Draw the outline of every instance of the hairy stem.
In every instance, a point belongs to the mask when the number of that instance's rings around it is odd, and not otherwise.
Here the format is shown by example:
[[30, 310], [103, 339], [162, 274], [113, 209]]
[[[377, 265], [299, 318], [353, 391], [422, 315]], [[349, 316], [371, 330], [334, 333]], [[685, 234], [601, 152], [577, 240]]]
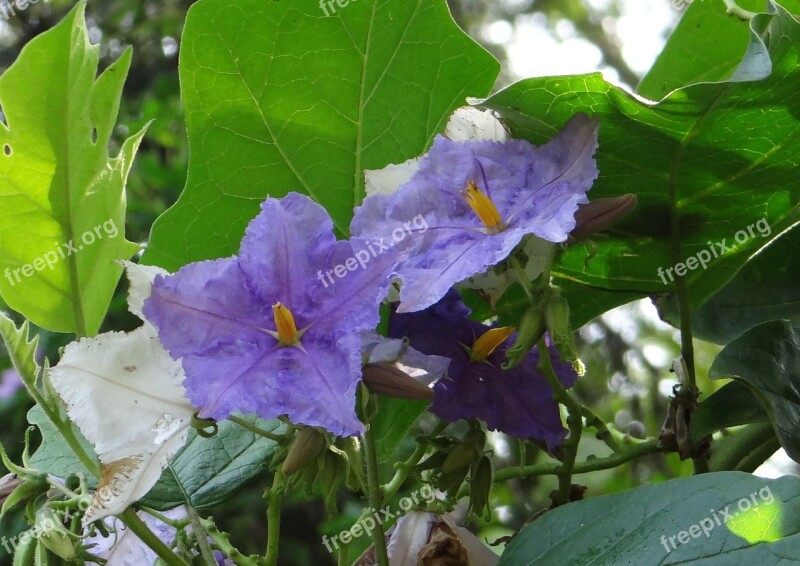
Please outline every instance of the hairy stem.
[[570, 431], [569, 436], [563, 443], [564, 455], [563, 463], [555, 473], [558, 477], [559, 485], [557, 496], [557, 503], [563, 504], [569, 501], [573, 469], [583, 428], [581, 404], [570, 395], [556, 375], [553, 369], [549, 349], [543, 337], [539, 342], [538, 347], [540, 355], [540, 366], [544, 375], [554, 392], [554, 399], [564, 405], [568, 412], [567, 423]]
[[[648, 441], [624, 447], [619, 451], [605, 458], [594, 458], [574, 464], [572, 468], [572, 474], [580, 474], [617, 467], [635, 458], [664, 451], [659, 445], [657, 440]], [[495, 471], [494, 482], [501, 482], [511, 479], [547, 475], [557, 475], [563, 464], [556, 462], [540, 463], [525, 466], [511, 466]]]
[[265, 566], [276, 566], [278, 563], [278, 554], [280, 538], [281, 510], [281, 506], [283, 494], [282, 481], [283, 483], [283, 475], [279, 468], [275, 473], [272, 486], [267, 491], [265, 495], [268, 505], [268, 533], [267, 549], [264, 561]]
[[[377, 454], [374, 436], [371, 425], [367, 425], [367, 429], [364, 433], [363, 438], [364, 455], [366, 464], [369, 502], [372, 509], [376, 511], [382, 508], [382, 497], [380, 481], [378, 470]], [[372, 533], [376, 559], [379, 566], [389, 566], [388, 556], [383, 525], [379, 523], [375, 528]]]
[[264, 430], [241, 418], [231, 415], [227, 419], [258, 435], [277, 442], [281, 442], [287, 439], [286, 435], [275, 434]]
[[128, 508], [118, 516], [125, 526], [150, 548], [167, 564], [171, 566], [188, 566], [185, 562], [173, 553], [169, 547], [155, 535], [139, 517], [132, 508]]

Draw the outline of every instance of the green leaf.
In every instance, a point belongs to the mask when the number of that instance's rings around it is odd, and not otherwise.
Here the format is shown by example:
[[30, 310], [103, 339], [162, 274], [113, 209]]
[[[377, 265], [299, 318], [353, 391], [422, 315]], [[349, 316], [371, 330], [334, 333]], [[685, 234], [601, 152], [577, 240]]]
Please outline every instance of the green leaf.
[[486, 96], [500, 70], [496, 61], [455, 26], [444, 0], [409, 0], [400, 2], [358, 0], [326, 17], [316, 1], [294, 0], [267, 3], [262, 0], [201, 0], [190, 8], [183, 33], [180, 70], [191, 156], [186, 187], [177, 204], [156, 222], [145, 260], [173, 271], [187, 262], [235, 254], [247, 223], [257, 214], [259, 205], [266, 196], [280, 197], [291, 191], [306, 193], [329, 209], [339, 234], [346, 235], [353, 209], [364, 198], [364, 172], [422, 154], [455, 108], [464, 104], [467, 96]]
[[[65, 478], [72, 474], [81, 473], [93, 484], [95, 483], [94, 476], [80, 461], [70, 447], [63, 439], [61, 434], [39, 405], [34, 405], [28, 413], [28, 422], [39, 429], [42, 437], [42, 442], [38, 448], [31, 457], [31, 464], [34, 468], [61, 478]], [[76, 426], [72, 425], [73, 432], [86, 453], [90, 455], [94, 454], [93, 448], [85, 439]], [[65, 414], [63, 422], [67, 422]]]
[[[600, 142], [597, 154], [600, 176], [589, 194], [590, 199], [636, 193], [639, 207], [593, 245], [579, 244], [567, 248], [553, 272], [559, 279], [629, 294], [653, 294], [673, 289], [667, 270], [673, 268], [670, 191], [674, 191], [680, 238], [679, 261], [684, 262], [700, 253], [709, 257], [704, 270], [698, 262], [686, 275], [695, 308], [709, 299], [759, 250], [800, 220], [799, 195], [788, 188], [796, 185], [796, 157], [800, 151], [800, 91], [795, 87], [800, 81], [800, 24], [781, 8], [772, 3], [773, 14], [758, 15], [752, 22], [751, 43], [769, 51], [773, 71], [764, 81], [693, 85], [674, 93], [658, 105], [649, 105], [603, 80], [599, 74], [531, 79], [519, 82], [489, 98], [483, 105], [496, 110], [512, 125], [514, 134], [537, 143], [545, 142], [577, 112], [595, 113], [601, 117]], [[708, 244], [724, 241], [728, 250], [714, 258]], [[614, 306], [609, 297], [603, 297], [602, 309]], [[617, 298], [620, 305], [629, 299], [623, 294]], [[738, 233], [741, 242], [731, 249]], [[756, 226], [762, 219], [763, 234]]]
[[[749, 564], [779, 564], [800, 553], [800, 524], [796, 519], [800, 510], [800, 477], [786, 476], [772, 481], [739, 472], [716, 472], [650, 485], [619, 493], [568, 504], [549, 511], [523, 529], [508, 546], [500, 560], [500, 566], [551, 564], [607, 566], [626, 564], [637, 565], [702, 564], [706, 566]], [[732, 516], [726, 524], [726, 513]]]
[[710, 368], [709, 375], [713, 378], [734, 378], [748, 384], [765, 406], [783, 447], [795, 461], [800, 461], [800, 369], [800, 335], [797, 328], [785, 321], [771, 321], [756, 326], [734, 340], [719, 353]]
[[690, 423], [690, 438], [699, 439], [720, 429], [752, 423], [762, 422], [768, 419], [767, 413], [758, 400], [747, 386], [740, 382], [734, 381], [725, 385], [700, 404], [692, 415]]
[[130, 166], [143, 132], [134, 135], [124, 143], [117, 157], [109, 159], [108, 146], [117, 114], [122, 86], [132, 58], [129, 49], [97, 79], [98, 46], [90, 45], [83, 15], [85, 3], [81, 1], [61, 23], [27, 43], [16, 62], [0, 78], [0, 101], [7, 124], [0, 126], [0, 189], [3, 205], [0, 226], [0, 292], [7, 304], [41, 327], [56, 331], [95, 335], [107, 310], [122, 269], [115, 260], [130, 258], [139, 248], [124, 239], [125, 201], [123, 191]]
[[[654, 64], [637, 86], [637, 93], [652, 100], [659, 100], [675, 89], [700, 82], [713, 82], [727, 80], [737, 70], [748, 47], [750, 34], [747, 22], [737, 17], [727, 15], [724, 3], [719, 0], [698, 0], [689, 5]], [[738, 6], [753, 11], [763, 10], [764, 0], [738, 0]]]
[[785, 319], [800, 321], [800, 287], [797, 283], [797, 272], [789, 266], [800, 266], [800, 229], [795, 228], [764, 250], [747, 264], [730, 283], [693, 314], [693, 330], [696, 337], [720, 344], [725, 344], [751, 327], [770, 320]]
[[18, 329], [13, 321], [0, 311], [0, 334], [3, 340], [13, 365], [17, 370], [23, 382], [29, 390], [35, 388], [40, 370], [35, 358], [39, 340], [38, 336], [30, 337], [30, 326], [29, 321], [25, 320]]
[[377, 394], [378, 408], [375, 417], [371, 425], [374, 431], [376, 446], [377, 458], [379, 463], [384, 463], [390, 461], [396, 450], [407, 434], [410, 426], [423, 414], [430, 403], [426, 401], [415, 401], [392, 398]]
[[[219, 431], [214, 437], [207, 439], [200, 437], [195, 430], [190, 431], [186, 445], [176, 455], [159, 480], [142, 501], [146, 505], [158, 510], [168, 510], [187, 502], [198, 509], [222, 503], [246, 483], [258, 475], [266, 473], [270, 459], [278, 444], [227, 420], [218, 423]], [[284, 425], [277, 420], [268, 422], [248, 416], [242, 418], [269, 432], [280, 434]]]

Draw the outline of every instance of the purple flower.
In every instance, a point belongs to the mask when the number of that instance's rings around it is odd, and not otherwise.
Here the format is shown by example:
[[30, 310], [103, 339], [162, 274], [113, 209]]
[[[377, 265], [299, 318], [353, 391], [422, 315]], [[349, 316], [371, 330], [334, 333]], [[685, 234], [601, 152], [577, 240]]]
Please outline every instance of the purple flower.
[[[434, 387], [435, 396], [430, 410], [439, 417], [452, 422], [462, 419], [480, 418], [491, 428], [520, 438], [530, 438], [545, 441], [549, 450], [561, 443], [566, 434], [551, 387], [537, 369], [539, 354], [536, 349], [532, 350], [521, 364], [510, 370], [501, 369], [506, 350], [514, 343], [513, 329], [489, 327], [467, 318], [470, 311], [463, 303], [456, 291], [450, 291], [439, 303], [421, 312], [405, 314], [394, 313], [390, 319], [389, 334], [393, 338], [407, 337], [411, 346], [426, 354], [444, 356], [451, 358], [447, 376], [439, 380]], [[575, 383], [577, 375], [569, 365], [559, 361], [555, 349], [550, 350], [556, 374], [567, 388]]]
[[379, 319], [378, 306], [385, 293], [397, 254], [370, 255], [362, 241], [336, 241], [331, 220], [325, 210], [303, 195], [292, 193], [281, 199], [266, 199], [261, 212], [248, 226], [238, 257], [188, 264], [173, 276], [157, 278], [144, 308], [145, 315], [158, 329], [161, 340], [174, 359], [181, 358], [187, 377], [184, 384], [190, 401], [201, 409], [200, 417], [221, 419], [233, 412], [253, 413], [268, 420], [286, 414], [293, 422], [324, 427], [336, 435], [353, 435], [364, 431], [354, 412], [356, 386], [361, 376], [361, 332], [374, 329]]
[[537, 147], [524, 140], [490, 141], [454, 141], [442, 136], [437, 137], [431, 149], [422, 159], [415, 174], [393, 194], [373, 194], [357, 209], [351, 227], [353, 236], [378, 240], [385, 237], [417, 214], [424, 218], [428, 229], [397, 243], [397, 249], [410, 249], [409, 256], [399, 266], [399, 274], [403, 282], [399, 312], [413, 312], [434, 304], [455, 284], [487, 269], [505, 259], [524, 237], [531, 234], [551, 242], [564, 242], [575, 225], [574, 216], [579, 204], [588, 202], [586, 194], [599, 173], [593, 155], [596, 149], [598, 121], [578, 113], [549, 144]]

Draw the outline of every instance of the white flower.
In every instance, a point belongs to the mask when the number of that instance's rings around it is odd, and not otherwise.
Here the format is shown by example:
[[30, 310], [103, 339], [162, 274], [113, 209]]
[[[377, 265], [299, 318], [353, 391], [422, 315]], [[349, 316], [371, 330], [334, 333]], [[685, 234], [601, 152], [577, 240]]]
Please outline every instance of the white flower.
[[[154, 327], [145, 320], [144, 325], [131, 333], [113, 332], [82, 339], [67, 346], [61, 359], [50, 373], [52, 384], [66, 405], [68, 414], [94, 448], [102, 465], [102, 476], [93, 500], [84, 517], [84, 525], [108, 516], [118, 514], [145, 495], [158, 480], [169, 459], [184, 445], [195, 409], [187, 401], [182, 383], [185, 377], [180, 361], [173, 360], [160, 342]], [[130, 281], [129, 310], [144, 320], [141, 310], [142, 304], [150, 292], [153, 280], [160, 270], [125, 262]]]

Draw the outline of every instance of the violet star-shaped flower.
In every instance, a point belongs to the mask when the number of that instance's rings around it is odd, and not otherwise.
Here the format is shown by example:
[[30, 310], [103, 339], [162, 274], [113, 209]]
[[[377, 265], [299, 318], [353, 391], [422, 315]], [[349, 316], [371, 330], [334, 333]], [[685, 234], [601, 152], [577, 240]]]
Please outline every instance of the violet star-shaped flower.
[[393, 194], [375, 194], [368, 197], [356, 211], [351, 227], [354, 236], [376, 240], [388, 240], [394, 230], [407, 224], [410, 218], [420, 215], [425, 219], [427, 228], [395, 244], [395, 249], [409, 249], [409, 255], [400, 265], [398, 271], [403, 283], [398, 312], [413, 312], [434, 304], [455, 284], [487, 269], [505, 259], [526, 235], [532, 234], [550, 242], [564, 242], [575, 225], [575, 213], [579, 204], [588, 202], [586, 194], [599, 173], [593, 155], [597, 147], [598, 121], [579, 113], [548, 144], [537, 147], [524, 140], [488, 141], [453, 141], [440, 135], [436, 138], [430, 151], [423, 157], [415, 174]]
[[[268, 420], [286, 414], [292, 422], [323, 427], [340, 436], [359, 434], [364, 430], [354, 411], [356, 387], [361, 376], [361, 332], [374, 329], [379, 320], [378, 305], [384, 296], [396, 261], [393, 252], [370, 257], [360, 263], [354, 257], [364, 258], [365, 243], [357, 240], [336, 241], [328, 212], [305, 196], [293, 193], [279, 200], [270, 198], [263, 203], [261, 212], [248, 226], [238, 257], [189, 264], [171, 276], [157, 278], [143, 311], [158, 329], [160, 338], [172, 357], [183, 361], [187, 394], [203, 418], [223, 419], [233, 412], [253, 413]], [[344, 266], [335, 279], [323, 275], [337, 266]]]
[[[468, 318], [470, 311], [464, 304], [456, 291], [450, 291], [439, 303], [420, 312], [410, 313], [394, 313], [390, 319], [389, 336], [396, 338], [407, 337], [411, 346], [426, 354], [449, 357], [451, 361], [447, 376], [439, 380], [434, 387], [435, 396], [430, 411], [446, 421], [479, 418], [491, 428], [521, 438], [531, 438], [544, 441], [550, 450], [561, 443], [567, 432], [562, 425], [559, 409], [550, 386], [538, 370], [539, 352], [534, 348], [516, 368], [504, 371], [501, 366], [505, 360], [505, 351], [513, 344], [515, 337], [511, 330], [490, 327]], [[561, 362], [552, 346], [550, 352], [556, 374], [565, 387], [571, 387], [578, 378], [570, 365]]]

